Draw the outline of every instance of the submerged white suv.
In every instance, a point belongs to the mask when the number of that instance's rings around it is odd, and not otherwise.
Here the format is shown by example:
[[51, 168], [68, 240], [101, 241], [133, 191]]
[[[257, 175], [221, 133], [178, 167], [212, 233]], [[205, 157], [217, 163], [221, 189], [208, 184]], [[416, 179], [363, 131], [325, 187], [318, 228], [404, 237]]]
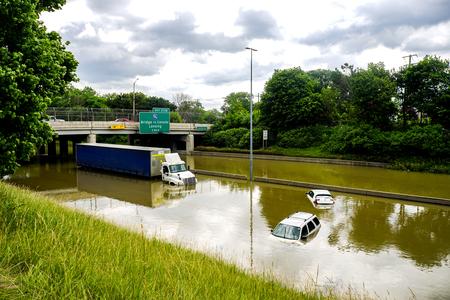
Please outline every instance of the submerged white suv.
[[276, 237], [282, 238], [290, 240], [298, 240], [305, 239], [310, 236], [318, 232], [321, 226], [319, 219], [314, 215], [310, 213], [302, 212], [298, 212], [291, 215], [283, 220], [273, 229], [272, 234]]

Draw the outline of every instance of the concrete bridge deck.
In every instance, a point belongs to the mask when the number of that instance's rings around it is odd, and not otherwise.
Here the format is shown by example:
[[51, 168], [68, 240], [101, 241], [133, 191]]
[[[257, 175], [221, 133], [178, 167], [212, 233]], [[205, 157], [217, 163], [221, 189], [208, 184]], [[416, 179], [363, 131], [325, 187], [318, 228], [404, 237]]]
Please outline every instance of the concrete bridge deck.
[[[50, 121], [49, 124], [59, 136], [66, 135], [112, 134], [139, 134], [139, 122], [125, 122], [103, 121]], [[187, 123], [170, 123], [170, 131], [164, 134], [177, 135], [204, 135], [209, 128], [213, 125], [209, 124]]]

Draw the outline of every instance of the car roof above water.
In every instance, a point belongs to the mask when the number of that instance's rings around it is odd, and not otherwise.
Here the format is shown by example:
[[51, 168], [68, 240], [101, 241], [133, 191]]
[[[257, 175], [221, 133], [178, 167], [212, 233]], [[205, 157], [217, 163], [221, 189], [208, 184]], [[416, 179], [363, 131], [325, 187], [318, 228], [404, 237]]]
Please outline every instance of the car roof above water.
[[313, 191], [314, 195], [330, 195], [331, 197], [331, 193], [328, 190], [316, 189], [311, 190]]
[[293, 226], [303, 226], [306, 220], [307, 220], [313, 217], [314, 215], [310, 213], [302, 212], [298, 212], [291, 215], [280, 222], [280, 223]]

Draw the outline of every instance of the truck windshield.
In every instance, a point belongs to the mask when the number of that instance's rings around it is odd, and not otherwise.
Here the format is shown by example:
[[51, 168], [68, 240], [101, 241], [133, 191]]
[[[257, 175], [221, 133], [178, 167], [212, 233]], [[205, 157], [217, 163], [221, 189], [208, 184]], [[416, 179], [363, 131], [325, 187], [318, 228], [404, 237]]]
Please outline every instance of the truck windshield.
[[182, 172], [186, 171], [186, 167], [185, 164], [174, 164], [176, 165], [171, 165], [169, 166], [171, 174], [172, 173]]

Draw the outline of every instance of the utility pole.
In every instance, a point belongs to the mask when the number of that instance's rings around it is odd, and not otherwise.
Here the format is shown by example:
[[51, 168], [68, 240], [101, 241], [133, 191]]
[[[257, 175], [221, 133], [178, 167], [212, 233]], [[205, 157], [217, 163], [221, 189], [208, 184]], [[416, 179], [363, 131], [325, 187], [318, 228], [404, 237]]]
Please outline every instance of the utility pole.
[[[406, 125], [406, 109], [405, 102], [408, 97], [409, 99], [409, 94], [408, 96], [406, 85], [404, 91], [402, 108], [403, 122], [403, 126], [405, 129]], [[416, 54], [410, 54], [402, 57], [403, 59], [408, 58], [408, 67], [411, 66], [412, 61], [412, 57], [418, 57], [418, 55]]]
[[418, 57], [418, 55], [416, 54], [410, 54], [402, 57], [403, 58], [408, 58], [408, 66], [409, 66], [411, 65], [412, 57]]
[[249, 47], [244, 48], [251, 51], [250, 52], [250, 103], [250, 158], [249, 156], [250, 164], [250, 182], [253, 182], [253, 123], [252, 117], [253, 111], [253, 94], [252, 90], [253, 72], [252, 66], [253, 62], [253, 52], [259, 50]]
[[135, 119], [135, 90], [136, 82], [137, 82], [139, 78], [136, 78], [134, 82], [133, 83], [133, 88], [132, 103], [133, 107], [132, 105], [132, 120], [134, 123]]

